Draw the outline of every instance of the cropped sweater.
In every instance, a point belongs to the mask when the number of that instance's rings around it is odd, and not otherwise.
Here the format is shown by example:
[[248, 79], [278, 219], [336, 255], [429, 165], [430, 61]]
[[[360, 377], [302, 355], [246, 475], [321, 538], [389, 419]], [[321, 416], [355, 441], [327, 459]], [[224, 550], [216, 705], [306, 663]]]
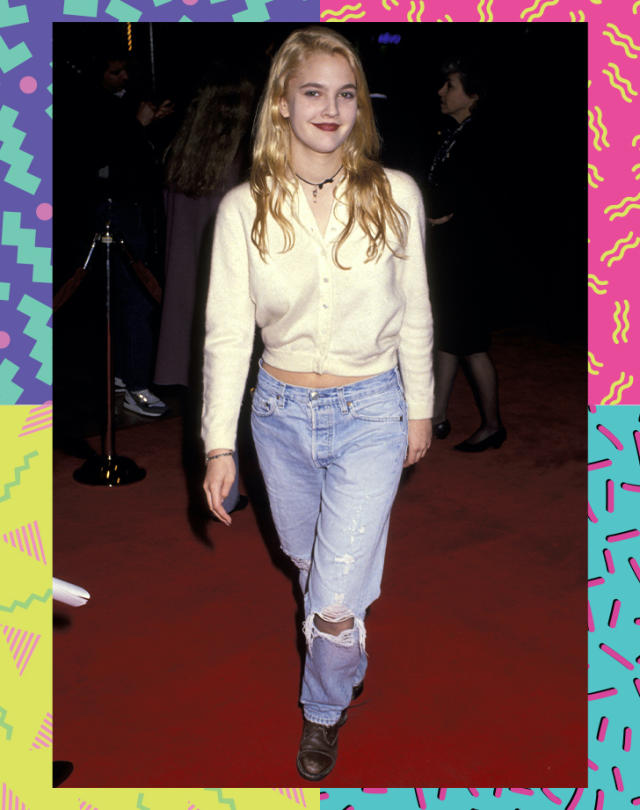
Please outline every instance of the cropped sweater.
[[335, 200], [326, 230], [322, 235], [303, 191], [299, 187], [289, 213], [295, 233], [294, 247], [284, 253], [283, 231], [272, 217], [267, 218], [268, 257], [263, 261], [250, 236], [257, 209], [247, 182], [229, 191], [220, 204], [215, 225], [206, 316], [202, 436], [206, 450], [235, 447], [237, 423], [251, 357], [255, 324], [259, 326], [265, 348], [263, 358], [266, 363], [286, 371], [353, 376], [377, 375], [399, 364], [410, 419], [431, 418], [433, 405], [432, 324], [424, 255], [424, 210], [420, 191], [408, 174], [386, 169], [394, 201], [403, 209], [409, 222], [406, 246], [394, 245], [401, 259], [386, 247], [379, 259], [365, 262], [368, 239], [357, 223], [337, 254], [346, 271], [335, 264], [331, 253], [347, 219], [346, 204], [341, 201], [341, 184], [335, 190]]

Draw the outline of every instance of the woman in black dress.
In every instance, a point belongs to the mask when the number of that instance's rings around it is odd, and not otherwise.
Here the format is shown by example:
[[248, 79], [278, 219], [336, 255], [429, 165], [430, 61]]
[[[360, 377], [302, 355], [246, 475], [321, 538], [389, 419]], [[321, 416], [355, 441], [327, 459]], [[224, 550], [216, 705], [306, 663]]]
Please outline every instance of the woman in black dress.
[[507, 435], [500, 419], [496, 370], [488, 353], [490, 342], [489, 322], [490, 290], [486, 287], [494, 259], [487, 240], [491, 225], [488, 200], [489, 181], [483, 179], [483, 170], [487, 163], [481, 130], [474, 111], [484, 91], [481, 83], [464, 62], [459, 60], [447, 63], [443, 70], [447, 78], [439, 91], [441, 112], [452, 117], [455, 123], [437, 150], [429, 171], [427, 190], [429, 232], [427, 242], [429, 253], [429, 280], [434, 318], [436, 385], [434, 416], [434, 432], [437, 438], [446, 438], [451, 428], [446, 416], [448, 402], [459, 365], [463, 364], [471, 383], [481, 416], [481, 424], [469, 438], [454, 447], [457, 451], [474, 452], [500, 447]]

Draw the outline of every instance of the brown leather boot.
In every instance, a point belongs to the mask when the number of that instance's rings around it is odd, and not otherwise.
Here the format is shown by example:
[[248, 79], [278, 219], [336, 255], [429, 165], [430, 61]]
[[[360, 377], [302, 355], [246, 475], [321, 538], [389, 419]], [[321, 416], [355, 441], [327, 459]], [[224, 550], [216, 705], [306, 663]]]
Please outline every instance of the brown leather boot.
[[334, 766], [337, 758], [338, 730], [346, 721], [348, 713], [344, 709], [338, 721], [334, 726], [324, 726], [304, 719], [303, 730], [297, 758], [297, 768], [300, 775], [309, 780], [314, 781], [321, 780], [330, 773]]

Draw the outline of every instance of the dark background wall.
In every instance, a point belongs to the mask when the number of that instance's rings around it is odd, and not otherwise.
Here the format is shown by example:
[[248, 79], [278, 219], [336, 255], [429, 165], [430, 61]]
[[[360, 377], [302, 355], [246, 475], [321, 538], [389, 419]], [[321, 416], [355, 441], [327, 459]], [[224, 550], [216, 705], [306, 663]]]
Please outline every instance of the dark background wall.
[[[493, 146], [487, 157], [495, 183], [487, 192], [496, 208], [495, 223], [502, 247], [493, 268], [478, 269], [497, 279], [496, 326], [526, 324], [554, 340], [586, 340], [586, 288], [583, 281], [586, 264], [586, 140], [584, 136], [586, 101], [586, 24], [445, 23], [385, 25], [360, 23], [331, 25], [356, 44], [363, 60], [371, 92], [388, 96], [374, 102], [383, 140], [383, 161], [389, 166], [406, 170], [422, 182], [440, 133], [450, 120], [440, 114], [437, 93], [442, 80], [439, 69], [444, 59], [456, 54], [474, 54], [484, 68], [490, 89], [482, 108]], [[215, 60], [236, 62], [261, 85], [268, 69], [270, 57], [296, 24], [153, 24], [154, 87], [152, 82], [150, 25], [133, 24], [131, 89], [157, 102], [169, 97], [176, 103], [176, 114], [164, 122], [164, 142], [169, 141], [202, 75]], [[69, 221], [62, 212], [73, 210], [79, 204], [68, 174], [73, 171], [64, 155], [62, 132], [67, 131], [85, 90], [92, 56], [109, 43], [126, 44], [126, 26], [120, 24], [54, 23], [55, 145], [55, 198], [59, 224], [57, 246], [60, 257], [61, 229], [81, 225], [78, 216]], [[65, 254], [56, 265], [56, 282], [63, 281], [74, 258]], [[64, 237], [66, 246], [75, 240]]]

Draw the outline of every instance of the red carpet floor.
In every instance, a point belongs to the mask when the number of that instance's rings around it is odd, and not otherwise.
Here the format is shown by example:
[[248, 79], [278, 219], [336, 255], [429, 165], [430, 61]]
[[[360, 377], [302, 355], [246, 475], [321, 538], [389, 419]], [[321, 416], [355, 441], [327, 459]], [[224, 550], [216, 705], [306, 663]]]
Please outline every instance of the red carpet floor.
[[[477, 426], [472, 399], [463, 376], [456, 382], [450, 415], [454, 428], [448, 440], [435, 442], [427, 459], [404, 480], [394, 508], [382, 596], [372, 607], [367, 622], [370, 666], [364, 690], [341, 733], [338, 765], [322, 786], [577, 786], [586, 784], [585, 481], [586, 477], [583, 348], [553, 345], [534, 338], [504, 333], [497, 338], [494, 355], [500, 374], [502, 415], [510, 435], [501, 450], [468, 456], [450, 449]], [[177, 417], [120, 431], [117, 448], [149, 471], [144, 482], [112, 491], [75, 484], [71, 476], [81, 461], [56, 450], [54, 461], [55, 575], [88, 588], [92, 600], [80, 610], [55, 605], [54, 664], [55, 759], [72, 760], [75, 770], [64, 786], [310, 786], [296, 774], [295, 759], [301, 723], [297, 699], [301, 660], [300, 621], [289, 568], [276, 549], [262, 487], [248, 441], [241, 454], [243, 489], [252, 498], [249, 508], [235, 515], [232, 529], [200, 519], [190, 506], [182, 459], [182, 421]]]

